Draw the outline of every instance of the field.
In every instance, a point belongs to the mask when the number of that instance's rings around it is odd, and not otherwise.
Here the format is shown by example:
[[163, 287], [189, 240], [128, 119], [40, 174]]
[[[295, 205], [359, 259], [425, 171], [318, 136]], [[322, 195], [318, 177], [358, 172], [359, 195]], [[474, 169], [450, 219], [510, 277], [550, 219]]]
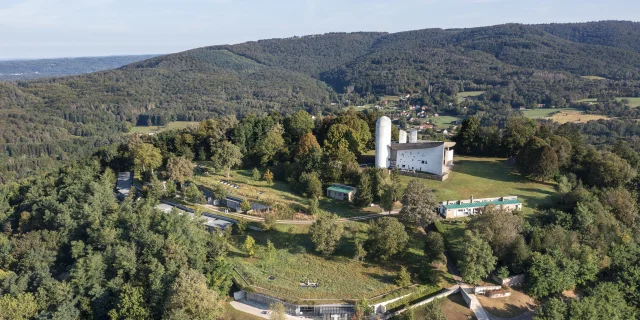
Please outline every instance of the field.
[[608, 119], [610, 118], [604, 115], [590, 114], [585, 114], [580, 111], [563, 111], [553, 115], [550, 119], [561, 124], [569, 122], [578, 123], [585, 123], [593, 120]]
[[[308, 226], [290, 226], [278, 225], [274, 231], [249, 233], [256, 241], [255, 257], [249, 258], [242, 247], [245, 236], [237, 235], [232, 237], [232, 244], [229, 257], [237, 272], [242, 275], [235, 278], [242, 284], [255, 286], [254, 290], [292, 301], [306, 301], [310, 303], [327, 303], [360, 299], [364, 297], [371, 298], [399, 288], [393, 282], [398, 269], [398, 260], [386, 265], [358, 262], [352, 259], [355, 248], [354, 241], [356, 237], [362, 238], [367, 227], [367, 223], [351, 222], [346, 225], [347, 231], [336, 251], [331, 257], [322, 257], [313, 252], [313, 247], [308, 230]], [[410, 242], [411, 249], [404, 259], [416, 259], [421, 253], [422, 238], [413, 236], [419, 240]], [[267, 239], [271, 240], [278, 251], [271, 261], [266, 256], [266, 245]], [[319, 283], [317, 288], [301, 288], [298, 283], [307, 281]], [[433, 286], [431, 291], [436, 292], [441, 288]], [[269, 276], [275, 277], [270, 281]]]
[[597, 76], [582, 76], [582, 78], [592, 80], [606, 80], [608, 79], [603, 77]]
[[560, 112], [571, 112], [575, 111], [577, 112], [579, 110], [572, 108], [540, 108], [536, 109], [528, 109], [523, 111], [523, 115], [528, 118], [533, 119], [537, 119], [546, 118], [550, 117], [553, 113]]
[[[553, 193], [553, 184], [536, 182], [524, 178], [506, 163], [506, 159], [498, 158], [481, 158], [462, 156], [454, 156], [455, 167], [449, 175], [448, 179], [442, 182], [433, 180], [420, 179], [424, 184], [433, 190], [438, 201], [466, 199], [472, 196], [476, 198], [493, 197], [512, 195], [518, 196], [525, 206], [525, 213], [532, 212], [531, 208], [545, 202], [547, 197]], [[402, 176], [400, 180], [406, 183], [413, 177]]]
[[392, 96], [386, 95], [388, 96], [382, 96], [380, 99], [380, 101], [392, 101], [396, 102], [400, 100], [400, 97], [398, 96]]
[[437, 117], [433, 117], [429, 118], [433, 124], [434, 124], [441, 128], [446, 128], [450, 126], [453, 121], [460, 121], [460, 122], [464, 120], [465, 119], [461, 117], [451, 116], [439, 116]]
[[486, 91], [467, 91], [465, 92], [461, 92], [457, 93], [457, 99], [458, 103], [459, 103], [465, 100], [466, 97], [476, 97], [481, 95]]
[[135, 126], [130, 129], [129, 133], [137, 133], [141, 134], [158, 133], [166, 131], [186, 128], [190, 126], [198, 126], [199, 122], [178, 121], [174, 122], [170, 122], [164, 126]]
[[[625, 99], [629, 101], [629, 103], [628, 103], [630, 107], [635, 108], [640, 106], [640, 98], [638, 97], [617, 97], [616, 100], [618, 101], [622, 101], [620, 100]], [[595, 98], [590, 98], [586, 99], [582, 99], [575, 102], [593, 102], [593, 103], [597, 102], [597, 99]]]
[[[210, 186], [215, 184], [219, 184], [221, 180], [229, 181], [241, 187], [238, 189], [229, 189], [230, 194], [248, 198], [269, 205], [280, 204], [295, 211], [304, 211], [309, 204], [309, 199], [293, 192], [287, 183], [279, 181], [275, 181], [271, 186], [264, 181], [256, 181], [251, 178], [252, 170], [233, 170], [231, 176], [228, 180], [224, 175], [217, 174], [213, 170], [209, 170], [209, 175], [202, 175], [198, 174], [195, 178], [196, 182], [204, 186]], [[356, 210], [345, 202], [331, 199], [325, 197], [321, 197], [319, 203], [319, 207], [321, 211], [335, 213], [341, 217], [351, 217], [360, 215], [374, 213], [370, 207], [365, 210]], [[208, 162], [198, 162], [202, 165], [206, 165]]]

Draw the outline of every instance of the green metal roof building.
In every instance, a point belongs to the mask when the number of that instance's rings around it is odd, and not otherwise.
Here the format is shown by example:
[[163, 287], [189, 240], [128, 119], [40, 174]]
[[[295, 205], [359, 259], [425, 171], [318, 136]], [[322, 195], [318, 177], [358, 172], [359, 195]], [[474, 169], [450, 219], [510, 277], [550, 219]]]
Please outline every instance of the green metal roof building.
[[476, 199], [472, 198], [465, 200], [447, 201], [441, 202], [438, 209], [441, 216], [447, 219], [465, 217], [479, 213], [481, 209], [489, 205], [493, 205], [506, 210], [522, 210], [523, 205], [517, 198], [517, 196], [507, 196], [503, 197], [490, 198]]
[[339, 200], [345, 201], [345, 200], [350, 202], [352, 201], [356, 191], [356, 188], [349, 186], [338, 184], [334, 184], [327, 188], [327, 197]]

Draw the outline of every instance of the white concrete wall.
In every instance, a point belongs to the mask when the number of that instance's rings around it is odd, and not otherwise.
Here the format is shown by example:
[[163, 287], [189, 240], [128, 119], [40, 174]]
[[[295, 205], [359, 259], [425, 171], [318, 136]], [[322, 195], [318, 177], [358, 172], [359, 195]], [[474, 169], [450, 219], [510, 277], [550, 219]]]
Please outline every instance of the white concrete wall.
[[454, 149], [450, 149], [450, 150], [445, 151], [445, 163], [449, 163], [449, 162], [453, 161], [453, 155], [454, 157], [453, 150]]
[[396, 158], [396, 167], [401, 170], [413, 170], [431, 173], [431, 174], [442, 175], [443, 173], [443, 166], [444, 146], [442, 145], [437, 147], [431, 148], [407, 150], [398, 150]]

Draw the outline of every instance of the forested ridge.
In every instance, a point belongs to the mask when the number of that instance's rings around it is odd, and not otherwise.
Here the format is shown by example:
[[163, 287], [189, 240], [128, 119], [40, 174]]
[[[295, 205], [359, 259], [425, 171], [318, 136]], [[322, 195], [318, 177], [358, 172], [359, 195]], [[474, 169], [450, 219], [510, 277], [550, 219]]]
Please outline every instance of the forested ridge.
[[104, 70], [116, 68], [139, 61], [151, 58], [158, 55], [130, 55], [128, 56], [85, 57], [73, 58], [43, 59], [33, 60], [20, 60], [0, 61], [0, 80], [8, 80], [12, 81], [64, 76], [89, 73]]
[[[634, 44], [640, 35], [637, 22], [604, 21], [579, 24], [524, 25], [512, 24], [466, 29], [429, 29], [390, 34], [373, 32], [341, 33], [256, 41], [235, 45], [212, 46], [154, 58], [116, 69], [89, 74], [60, 78], [0, 83], [0, 160], [0, 181], [27, 176], [32, 172], [47, 168], [59, 161], [90, 153], [96, 147], [120, 140], [132, 125], [161, 125], [170, 121], [198, 121], [227, 114], [243, 117], [248, 114], [291, 113], [302, 108], [314, 114], [335, 112], [341, 107], [377, 102], [381, 95], [413, 94], [409, 103], [425, 105], [434, 111], [460, 115], [487, 114], [494, 121], [505, 121], [515, 107], [542, 104], [555, 107], [569, 106], [579, 99], [607, 95], [640, 97], [640, 53]], [[458, 102], [456, 95], [459, 91], [486, 90], [478, 100]], [[598, 76], [608, 79], [599, 81], [585, 79], [580, 76]]]

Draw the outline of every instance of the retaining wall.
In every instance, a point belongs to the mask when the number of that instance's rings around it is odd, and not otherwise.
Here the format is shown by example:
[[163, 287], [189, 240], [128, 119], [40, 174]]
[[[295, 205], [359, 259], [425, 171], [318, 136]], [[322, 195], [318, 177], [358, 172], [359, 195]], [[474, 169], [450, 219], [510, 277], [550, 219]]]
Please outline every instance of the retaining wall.
[[479, 287], [474, 287], [474, 294], [480, 294], [489, 291], [493, 291], [502, 289], [502, 286], [477, 286]]

